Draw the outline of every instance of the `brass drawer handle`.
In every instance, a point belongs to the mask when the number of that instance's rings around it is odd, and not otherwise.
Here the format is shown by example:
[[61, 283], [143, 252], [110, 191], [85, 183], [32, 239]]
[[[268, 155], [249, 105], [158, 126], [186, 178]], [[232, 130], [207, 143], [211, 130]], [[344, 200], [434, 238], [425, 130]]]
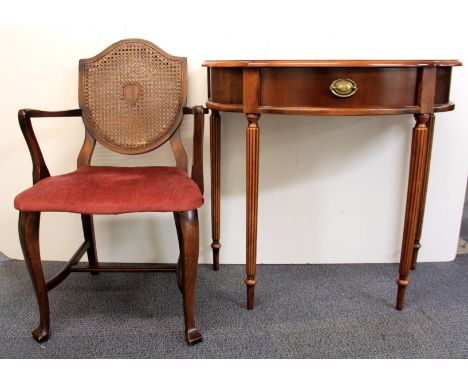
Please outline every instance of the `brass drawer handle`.
[[334, 81], [333, 81], [330, 87], [331, 92], [335, 95], [342, 98], [349, 97], [353, 95], [357, 92], [358, 88], [355, 82], [350, 79], [338, 79]]

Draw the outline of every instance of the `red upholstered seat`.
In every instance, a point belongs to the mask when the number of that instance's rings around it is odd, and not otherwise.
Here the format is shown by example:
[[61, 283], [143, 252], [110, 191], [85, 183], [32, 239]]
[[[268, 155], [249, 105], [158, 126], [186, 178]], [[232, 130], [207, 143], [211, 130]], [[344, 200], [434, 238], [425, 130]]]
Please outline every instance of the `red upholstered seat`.
[[86, 214], [116, 214], [132, 212], [179, 212], [197, 209], [203, 204], [204, 199], [197, 184], [180, 169], [176, 167], [132, 167], [84, 166], [77, 170], [66, 174], [45, 178], [21, 193], [15, 199], [15, 208], [22, 211], [30, 211], [43, 212], [47, 211], [70, 212]]

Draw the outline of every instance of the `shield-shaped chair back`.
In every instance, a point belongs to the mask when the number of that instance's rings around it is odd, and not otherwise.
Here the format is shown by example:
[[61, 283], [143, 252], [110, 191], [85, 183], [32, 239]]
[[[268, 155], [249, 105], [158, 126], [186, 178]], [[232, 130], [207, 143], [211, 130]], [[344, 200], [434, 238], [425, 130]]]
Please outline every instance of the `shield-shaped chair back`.
[[178, 127], [181, 121], [186, 100], [186, 58], [169, 55], [151, 42], [139, 39], [127, 39], [115, 43], [93, 58], [79, 60], [79, 102], [85, 126], [89, 134], [99, 142], [111, 150], [126, 154], [139, 154], [155, 149], [167, 141]]

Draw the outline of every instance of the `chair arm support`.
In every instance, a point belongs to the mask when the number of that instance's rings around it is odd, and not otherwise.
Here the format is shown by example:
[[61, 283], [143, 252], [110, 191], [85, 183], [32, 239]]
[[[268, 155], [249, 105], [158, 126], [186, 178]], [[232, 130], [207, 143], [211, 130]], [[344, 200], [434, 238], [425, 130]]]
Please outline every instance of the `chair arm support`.
[[199, 107], [203, 109], [203, 114], [207, 114], [209, 113], [209, 109], [203, 107], [199, 105], [192, 108], [188, 107], [183, 107], [183, 114], [186, 115], [194, 114], [194, 108], [199, 108]]
[[40, 180], [50, 176], [50, 173], [45, 162], [44, 158], [37, 140], [32, 127], [31, 118], [50, 117], [76, 117], [81, 116], [81, 110], [79, 109], [64, 111], [43, 111], [31, 109], [21, 109], [18, 113], [18, 119], [20, 127], [29, 149], [33, 165], [33, 184], [37, 183]]
[[204, 190], [203, 169], [203, 150], [204, 128], [204, 115], [208, 113], [208, 109], [203, 108], [202, 106], [198, 105], [190, 109], [189, 108], [190, 112], [186, 111], [184, 107], [184, 114], [194, 114], [194, 124], [193, 147], [193, 161], [192, 165], [191, 178], [196, 182], [200, 189], [203, 195]]

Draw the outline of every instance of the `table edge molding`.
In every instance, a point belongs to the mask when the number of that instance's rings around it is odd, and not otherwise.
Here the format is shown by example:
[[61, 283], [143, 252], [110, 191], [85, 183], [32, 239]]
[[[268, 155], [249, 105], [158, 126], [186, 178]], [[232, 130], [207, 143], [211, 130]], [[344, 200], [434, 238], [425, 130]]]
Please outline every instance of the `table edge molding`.
[[[419, 106], [409, 106], [401, 108], [335, 108], [313, 107], [283, 107], [259, 106], [258, 110], [260, 114], [276, 114], [324, 116], [330, 115], [341, 116], [355, 116], [378, 115], [418, 114], [421, 110]], [[228, 112], [244, 112], [243, 105], [237, 104], [226, 104], [209, 101], [206, 104], [207, 108], [214, 110]], [[434, 105], [434, 112], [445, 112], [454, 110], [455, 106], [453, 103]]]
[[203, 67], [274, 67], [425, 67], [430, 66], [445, 67], [462, 66], [463, 64], [459, 60], [453, 59], [448, 60], [205, 60], [202, 64]]

